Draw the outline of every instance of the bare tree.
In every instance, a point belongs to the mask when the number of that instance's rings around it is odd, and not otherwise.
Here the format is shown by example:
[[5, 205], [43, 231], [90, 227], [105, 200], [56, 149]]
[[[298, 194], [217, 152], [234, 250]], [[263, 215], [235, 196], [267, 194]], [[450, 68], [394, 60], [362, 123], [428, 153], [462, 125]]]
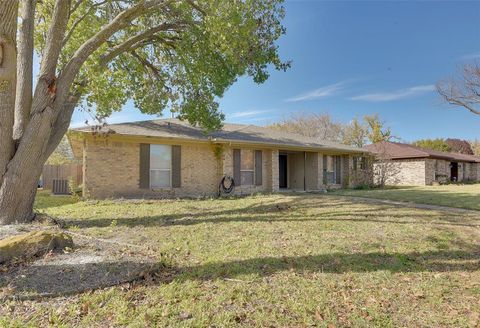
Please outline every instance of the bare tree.
[[334, 121], [329, 114], [321, 114], [301, 112], [294, 114], [287, 118], [284, 118], [281, 122], [270, 125], [269, 127], [279, 130], [302, 135], [323, 140], [338, 142], [342, 142], [342, 131], [343, 127], [341, 123]]
[[393, 160], [392, 161], [391, 155], [388, 150], [388, 144], [386, 141], [375, 143], [372, 153], [374, 157], [373, 170], [373, 177], [374, 185], [381, 188], [385, 187], [387, 185], [394, 185], [400, 182], [399, 178], [400, 170], [399, 164]]
[[475, 139], [475, 140], [470, 141], [470, 144], [475, 156], [480, 156], [480, 141], [479, 139]]
[[475, 114], [480, 115], [480, 68], [477, 62], [473, 64], [468, 64], [464, 65], [458, 77], [453, 77], [448, 80], [437, 83], [437, 90], [441, 97], [448, 103], [457, 106], [463, 107]]
[[367, 142], [369, 133], [369, 127], [365, 123], [361, 122], [355, 117], [351, 122], [343, 127], [343, 131], [342, 135], [343, 143], [361, 148], [365, 146]]
[[387, 185], [396, 185], [399, 181], [398, 176], [397, 176], [400, 171], [399, 165], [386, 156], [380, 155], [377, 154], [375, 162], [373, 165], [373, 179], [375, 186], [383, 188]]

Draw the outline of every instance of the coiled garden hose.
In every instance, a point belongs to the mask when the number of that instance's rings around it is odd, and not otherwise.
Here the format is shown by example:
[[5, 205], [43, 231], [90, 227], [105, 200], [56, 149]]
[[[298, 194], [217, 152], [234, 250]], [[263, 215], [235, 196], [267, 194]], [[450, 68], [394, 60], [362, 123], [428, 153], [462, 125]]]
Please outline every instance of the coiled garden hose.
[[230, 194], [234, 192], [235, 188], [235, 182], [233, 177], [225, 175], [221, 180], [219, 184], [218, 193], [219, 198], [222, 194]]

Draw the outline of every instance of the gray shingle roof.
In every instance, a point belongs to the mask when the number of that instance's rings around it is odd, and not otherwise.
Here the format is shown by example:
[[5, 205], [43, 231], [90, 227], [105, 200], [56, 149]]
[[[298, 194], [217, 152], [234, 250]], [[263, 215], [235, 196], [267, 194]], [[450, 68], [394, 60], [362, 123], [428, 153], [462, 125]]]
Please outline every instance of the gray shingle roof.
[[[197, 140], [225, 142], [233, 142], [249, 144], [262, 144], [281, 147], [312, 148], [344, 152], [350, 152], [363, 153], [367, 150], [341, 144], [272, 129], [253, 125], [248, 125], [225, 123], [222, 130], [216, 131], [206, 134], [198, 127], [193, 127], [186, 122], [175, 119], [161, 119], [157, 120], [124, 123], [108, 125], [104, 129], [112, 132], [116, 134], [132, 136], [144, 136], [188, 140]], [[93, 132], [91, 126], [73, 129], [75, 131], [89, 133]]]

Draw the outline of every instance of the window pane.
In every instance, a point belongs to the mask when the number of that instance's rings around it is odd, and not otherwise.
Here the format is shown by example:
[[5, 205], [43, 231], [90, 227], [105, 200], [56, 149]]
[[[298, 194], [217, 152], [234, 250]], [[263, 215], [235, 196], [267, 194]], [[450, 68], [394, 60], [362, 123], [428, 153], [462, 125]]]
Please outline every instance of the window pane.
[[241, 170], [253, 170], [254, 168], [254, 151], [252, 150], [243, 150], [242, 148], [241, 153]]
[[253, 185], [254, 177], [254, 172], [252, 171], [242, 171], [241, 174], [241, 184], [242, 186], [249, 185]]
[[166, 188], [171, 186], [170, 181], [170, 170], [151, 170], [150, 173], [150, 184], [151, 188]]
[[334, 157], [332, 156], [328, 156], [327, 159], [327, 171], [332, 172], [334, 171]]
[[327, 176], [327, 180], [326, 178], [328, 184], [335, 184], [335, 173], [333, 172], [326, 172]]
[[150, 145], [150, 169], [171, 169], [171, 157], [172, 159], [171, 150], [171, 146], [167, 145]]

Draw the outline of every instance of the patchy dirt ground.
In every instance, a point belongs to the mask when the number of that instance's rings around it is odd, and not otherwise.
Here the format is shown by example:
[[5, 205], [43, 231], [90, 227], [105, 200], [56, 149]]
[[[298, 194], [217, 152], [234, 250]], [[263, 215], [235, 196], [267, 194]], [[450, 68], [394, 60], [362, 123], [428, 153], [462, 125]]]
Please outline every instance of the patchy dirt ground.
[[[33, 299], [41, 297], [51, 296], [68, 295], [115, 285], [143, 278], [158, 269], [159, 263], [157, 259], [147, 248], [135, 247], [135, 249], [124, 245], [85, 236], [71, 232], [75, 245], [74, 249], [58, 253], [50, 252], [30, 261], [15, 263], [2, 267], [0, 274], [0, 299], [10, 298], [17, 299]], [[45, 225], [37, 225], [8, 226], [0, 228], [0, 238], [16, 235], [31, 231], [45, 229]]]

